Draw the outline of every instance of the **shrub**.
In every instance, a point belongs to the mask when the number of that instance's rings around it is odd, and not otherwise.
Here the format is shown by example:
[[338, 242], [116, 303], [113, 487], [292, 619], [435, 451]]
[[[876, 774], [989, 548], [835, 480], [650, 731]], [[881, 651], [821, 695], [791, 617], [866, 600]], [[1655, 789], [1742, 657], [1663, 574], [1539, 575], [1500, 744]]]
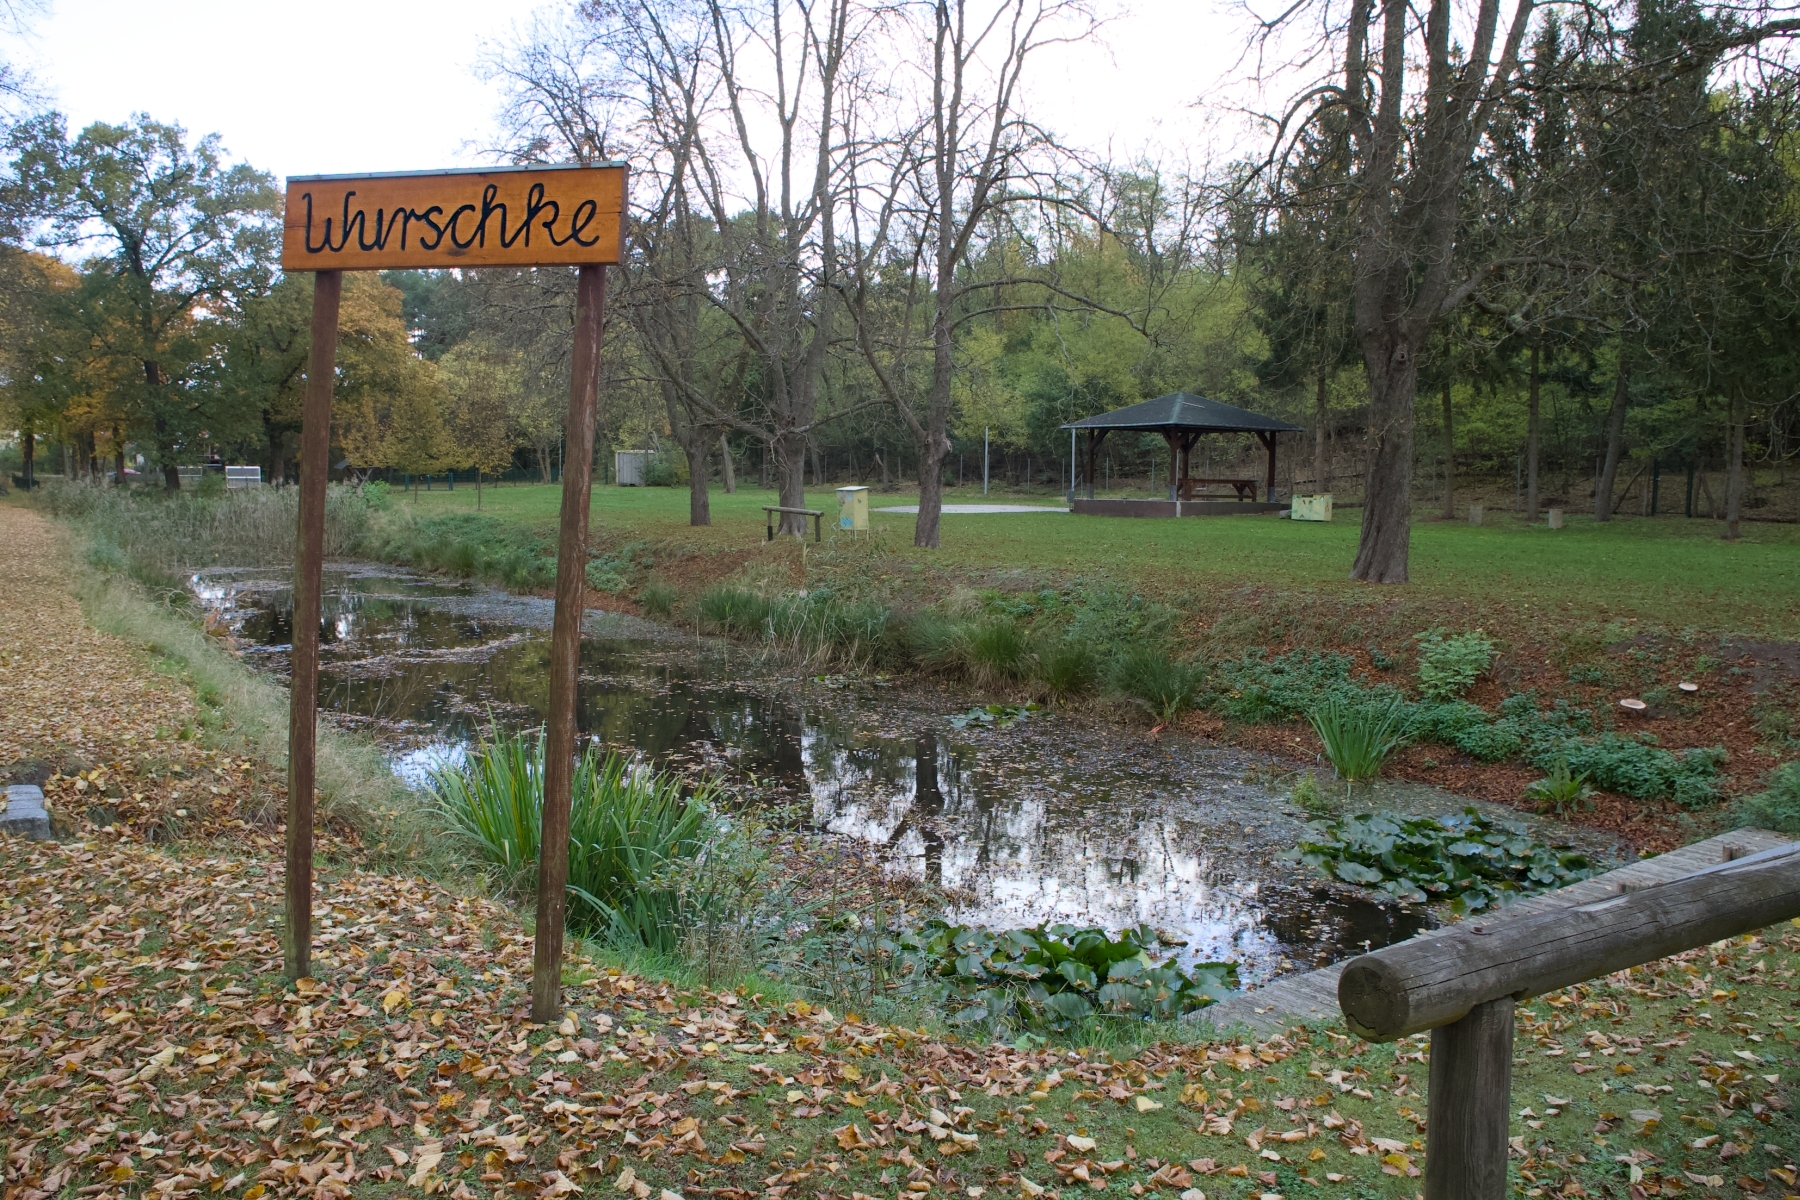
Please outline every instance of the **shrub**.
[[1800, 834], [1800, 762], [1790, 761], [1772, 770], [1767, 778], [1765, 790], [1740, 800], [1737, 814], [1741, 823], [1790, 834]]
[[1115, 661], [1112, 673], [1113, 688], [1142, 705], [1161, 723], [1166, 724], [1195, 703], [1205, 682], [1206, 670], [1202, 665], [1178, 661], [1161, 648], [1151, 645], [1142, 645], [1129, 649]]
[[646, 582], [640, 590], [638, 598], [644, 612], [649, 616], [667, 617], [672, 614], [674, 606], [679, 598], [679, 591], [674, 585], [666, 581], [654, 579]]
[[1587, 776], [1572, 774], [1567, 758], [1560, 758], [1551, 765], [1548, 776], [1527, 786], [1524, 792], [1527, 798], [1535, 801], [1540, 812], [1551, 812], [1560, 817], [1578, 808], [1590, 807], [1594, 789], [1587, 785]]
[[[568, 891], [576, 903], [570, 907], [570, 922], [588, 932], [667, 953], [678, 949], [692, 914], [683, 910], [683, 889], [674, 876], [701, 856], [710, 827], [710, 791], [704, 788], [687, 797], [678, 778], [635, 765], [616, 753], [601, 754], [591, 745], [577, 762], [571, 788]], [[544, 734], [498, 734], [481, 742], [464, 767], [438, 769], [429, 782], [440, 811], [451, 826], [469, 837], [510, 887], [525, 886], [538, 859], [543, 800]]]
[[1099, 662], [1090, 646], [1069, 634], [1052, 642], [1038, 652], [1037, 673], [1051, 699], [1061, 700], [1090, 690], [1099, 677]]
[[901, 935], [883, 945], [903, 970], [928, 983], [950, 1011], [952, 1022], [1067, 1032], [1097, 1016], [1168, 1020], [1226, 998], [1238, 985], [1235, 963], [1202, 962], [1185, 971], [1170, 960], [1159, 964], [1149, 953], [1162, 943], [1149, 926], [1128, 927], [1116, 939], [1100, 929], [1058, 924], [998, 932], [931, 919], [916, 932]]
[[1532, 840], [1524, 824], [1486, 819], [1470, 808], [1460, 816], [1443, 819], [1402, 817], [1386, 813], [1361, 813], [1339, 821], [1310, 823], [1309, 835], [1286, 854], [1344, 882], [1373, 888], [1406, 902], [1448, 901], [1455, 912], [1478, 911], [1513, 895], [1561, 887], [1594, 874], [1596, 869], [1586, 857], [1563, 846], [1550, 846]]
[[1359, 699], [1330, 698], [1308, 714], [1308, 720], [1323, 743], [1326, 755], [1341, 778], [1352, 783], [1371, 779], [1378, 775], [1388, 756], [1406, 742], [1406, 705], [1396, 697], [1372, 695]]
[[1495, 656], [1495, 646], [1492, 640], [1481, 630], [1446, 637], [1440, 629], [1433, 629], [1419, 635], [1419, 692], [1428, 699], [1441, 700], [1455, 699], [1467, 691], [1491, 665]]
[[673, 487], [682, 482], [683, 471], [673, 455], [666, 452], [657, 453], [645, 466], [642, 478], [645, 486], [656, 487]]

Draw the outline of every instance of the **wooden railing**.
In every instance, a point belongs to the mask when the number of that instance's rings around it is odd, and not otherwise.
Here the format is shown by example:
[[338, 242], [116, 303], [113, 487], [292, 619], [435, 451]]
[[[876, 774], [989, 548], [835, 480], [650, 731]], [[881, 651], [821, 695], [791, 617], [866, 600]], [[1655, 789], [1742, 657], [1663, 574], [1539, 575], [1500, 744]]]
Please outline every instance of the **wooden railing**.
[[1780, 846], [1668, 881], [1585, 904], [1487, 924], [1477, 919], [1446, 935], [1406, 942], [1350, 961], [1340, 975], [1339, 1004], [1353, 1033], [1382, 1043], [1430, 1030], [1425, 1200], [1503, 1200], [1506, 1184], [1514, 1005], [1535, 996], [1800, 916], [1800, 847], [1799, 843]]

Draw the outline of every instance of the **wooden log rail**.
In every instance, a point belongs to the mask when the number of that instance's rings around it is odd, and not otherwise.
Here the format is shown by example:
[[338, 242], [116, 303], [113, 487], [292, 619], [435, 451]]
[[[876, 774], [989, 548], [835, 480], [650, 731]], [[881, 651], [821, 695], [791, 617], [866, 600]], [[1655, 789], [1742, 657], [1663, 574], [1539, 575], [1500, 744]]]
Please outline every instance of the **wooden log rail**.
[[1351, 960], [1341, 974], [1337, 998], [1349, 1026], [1358, 1035], [1381, 1043], [1430, 1029], [1425, 1200], [1500, 1200], [1505, 1197], [1514, 1005], [1521, 1000], [1800, 917], [1800, 843], [1776, 847], [1662, 883], [1577, 906], [1499, 922], [1471, 921], [1452, 934], [1410, 941]]

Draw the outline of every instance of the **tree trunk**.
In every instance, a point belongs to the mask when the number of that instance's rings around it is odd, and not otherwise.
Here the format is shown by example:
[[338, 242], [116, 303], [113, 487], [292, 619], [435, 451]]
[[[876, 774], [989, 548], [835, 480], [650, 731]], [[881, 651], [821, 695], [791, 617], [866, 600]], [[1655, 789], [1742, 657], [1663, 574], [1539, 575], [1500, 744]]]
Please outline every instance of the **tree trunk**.
[[1740, 536], [1739, 525], [1745, 490], [1746, 407], [1740, 399], [1734, 399], [1730, 408], [1728, 435], [1729, 457], [1725, 509], [1725, 527], [1722, 537], [1726, 540], [1737, 540]]
[[1444, 482], [1444, 504], [1443, 515], [1445, 520], [1455, 520], [1454, 485], [1454, 443], [1452, 397], [1452, 386], [1447, 377], [1442, 385], [1442, 407], [1444, 434], [1445, 471]]
[[710, 526], [709, 481], [710, 466], [709, 461], [710, 439], [695, 430], [684, 449], [690, 476], [690, 526]]
[[1382, 328], [1364, 343], [1364, 356], [1370, 387], [1370, 445], [1359, 546], [1350, 578], [1374, 583], [1405, 583], [1408, 578], [1409, 535], [1414, 429], [1414, 399], [1417, 382], [1417, 365], [1409, 340]]
[[[790, 433], [779, 434], [775, 442], [778, 505], [787, 508], [804, 508], [805, 473], [807, 447], [804, 434]], [[779, 527], [781, 533], [802, 536], [806, 533], [807, 518], [795, 513], [783, 513]]]
[[179, 468], [171, 463], [165, 463], [162, 468], [166, 490], [173, 493], [180, 490]]
[[1531, 348], [1528, 391], [1528, 424], [1526, 458], [1526, 513], [1528, 521], [1535, 521], [1539, 511], [1540, 400], [1540, 359], [1541, 351], [1539, 343], [1534, 339]]
[[723, 484], [726, 494], [735, 494], [736, 488], [736, 482], [734, 464], [728, 439], [725, 434], [721, 434], [719, 441], [719, 450], [721, 458], [721, 468]]
[[125, 471], [126, 467], [125, 446], [122, 430], [115, 427], [113, 434], [113, 438], [115, 446], [115, 486], [125, 487], [126, 483]]
[[1595, 521], [1600, 522], [1611, 521], [1614, 512], [1613, 495], [1617, 474], [1623, 451], [1623, 434], [1629, 394], [1630, 369], [1622, 360], [1615, 381], [1614, 392], [1608, 418], [1604, 464], [1595, 497]]
[[1315, 441], [1313, 494], [1321, 494], [1330, 491], [1327, 464], [1327, 433], [1328, 379], [1326, 370], [1320, 369], [1317, 379], [1315, 410]]
[[27, 492], [34, 486], [35, 478], [35, 447], [36, 443], [35, 432], [28, 429], [22, 434], [22, 476], [25, 482]]

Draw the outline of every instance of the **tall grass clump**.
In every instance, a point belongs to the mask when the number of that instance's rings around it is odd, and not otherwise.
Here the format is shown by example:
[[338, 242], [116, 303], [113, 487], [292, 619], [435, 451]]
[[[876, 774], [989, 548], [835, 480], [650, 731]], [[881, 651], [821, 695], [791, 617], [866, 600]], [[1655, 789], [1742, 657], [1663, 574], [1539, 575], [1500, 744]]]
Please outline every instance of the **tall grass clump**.
[[695, 608], [702, 622], [711, 632], [743, 638], [763, 636], [770, 615], [770, 601], [750, 589], [721, 584], [707, 588], [697, 599]]
[[[38, 501], [56, 516], [71, 520], [86, 538], [90, 564], [132, 576], [145, 583], [163, 584], [193, 568], [223, 564], [251, 566], [292, 562], [295, 550], [299, 491], [293, 488], [261, 487], [227, 491], [187, 490], [172, 495], [159, 489], [106, 486], [49, 479], [38, 493]], [[379, 501], [342, 484], [327, 489], [324, 551], [327, 558], [352, 555], [365, 537]]]
[[1019, 624], [1006, 617], [970, 622], [961, 633], [959, 650], [963, 672], [973, 682], [986, 686], [1015, 682], [1025, 677], [1031, 667], [1030, 652], [1026, 632]]
[[1207, 671], [1204, 665], [1177, 660], [1161, 646], [1145, 644], [1129, 648], [1115, 660], [1111, 674], [1111, 684], [1115, 690], [1146, 708], [1159, 723], [1166, 724], [1196, 703], [1204, 687]]
[[1087, 643], [1074, 636], [1064, 636], [1044, 646], [1037, 654], [1037, 676], [1051, 700], [1061, 700], [1091, 690], [1099, 678], [1100, 668], [1098, 657]]
[[658, 579], [650, 579], [639, 589], [638, 600], [646, 616], [667, 617], [672, 615], [674, 607], [679, 598], [679, 590], [671, 583]]
[[[711, 832], [712, 794], [707, 786], [687, 795], [678, 777], [639, 766], [614, 751], [603, 755], [591, 745], [577, 762], [571, 788], [568, 890], [574, 901], [569, 919], [580, 931], [631, 947], [666, 953], [677, 951], [693, 918], [691, 896], [700, 895], [682, 877], [701, 856]], [[535, 734], [498, 734], [482, 740], [465, 765], [435, 770], [429, 783], [439, 810], [450, 825], [469, 838], [509, 888], [527, 887], [540, 852], [545, 744], [542, 730]]]
[[1360, 698], [1330, 697], [1308, 713], [1308, 720], [1323, 743], [1326, 755], [1341, 778], [1350, 783], [1361, 782], [1376, 777], [1389, 756], [1407, 741], [1408, 706], [1399, 697], [1372, 695]]

